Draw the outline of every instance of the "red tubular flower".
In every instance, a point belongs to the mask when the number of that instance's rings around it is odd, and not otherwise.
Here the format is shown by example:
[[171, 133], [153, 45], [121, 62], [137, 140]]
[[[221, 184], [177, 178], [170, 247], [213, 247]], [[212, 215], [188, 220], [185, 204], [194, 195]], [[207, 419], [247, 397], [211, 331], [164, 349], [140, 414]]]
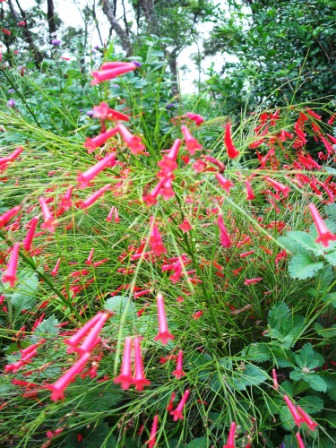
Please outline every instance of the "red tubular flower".
[[54, 268], [51, 272], [51, 276], [55, 277], [57, 275], [59, 268], [61, 260], [61, 258], [58, 258], [58, 259]]
[[124, 390], [128, 389], [133, 383], [133, 380], [131, 368], [131, 352], [132, 338], [130, 337], [126, 337], [125, 340], [123, 356], [122, 363], [121, 372], [119, 376], [118, 376], [114, 379], [114, 383], [119, 384], [120, 382], [121, 386], [121, 389]]
[[145, 148], [144, 144], [141, 142], [141, 138], [137, 136], [132, 135], [128, 129], [123, 125], [122, 124], [118, 124], [117, 129], [118, 127], [118, 132], [120, 133], [122, 138], [131, 151], [134, 155], [141, 154], [144, 152]]
[[88, 198], [84, 201], [81, 201], [79, 206], [81, 209], [85, 209], [88, 208], [96, 202], [105, 192], [111, 188], [111, 184], [109, 184], [103, 187], [98, 190]]
[[233, 144], [231, 136], [231, 124], [232, 123], [228, 122], [225, 127], [225, 131], [224, 142], [227, 149], [228, 157], [232, 159], [237, 158], [235, 157], [239, 156], [239, 153]]
[[77, 182], [79, 182], [79, 188], [84, 188], [88, 186], [90, 181], [93, 179], [102, 171], [107, 167], [108, 167], [112, 168], [116, 163], [116, 157], [115, 153], [111, 153], [101, 160], [96, 164], [83, 173], [79, 173], [77, 177]]
[[[122, 67], [126, 66], [131, 63], [129, 62], [114, 61], [110, 62], [105, 62], [101, 65], [100, 70], [108, 70]], [[140, 63], [132, 63], [135, 64], [137, 68], [139, 66], [138, 64]]]
[[335, 120], [336, 116], [336, 114], [333, 114], [330, 118], [327, 123], [330, 125], [332, 125]]
[[225, 166], [222, 162], [215, 158], [211, 156], [207, 155], [206, 154], [205, 159], [208, 161], [216, 165], [221, 173], [224, 172], [226, 167]]
[[80, 357], [78, 361], [59, 378], [55, 383], [46, 385], [47, 389], [52, 391], [51, 400], [56, 401], [61, 400], [59, 399], [64, 399], [64, 391], [69, 384], [73, 381], [74, 377], [82, 372], [86, 363], [89, 360], [90, 354], [86, 353]]
[[88, 334], [85, 338], [82, 344], [76, 349], [75, 350], [79, 352], [81, 354], [90, 353], [93, 349], [100, 341], [98, 337], [99, 332], [100, 332], [109, 316], [109, 314], [105, 312], [106, 313], [101, 313], [98, 319], [90, 330]]
[[8, 282], [9, 284], [12, 289], [15, 285], [17, 281], [17, 275], [16, 277], [17, 272], [18, 260], [19, 255], [20, 243], [14, 243], [9, 261], [5, 272], [2, 277], [2, 282], [4, 283]]
[[178, 227], [185, 233], [189, 232], [192, 228], [192, 227], [188, 220], [186, 219], [188, 218], [184, 218], [184, 220]]
[[143, 196], [143, 200], [146, 204], [148, 206], [155, 205], [157, 202], [157, 197], [160, 193], [160, 191], [162, 188], [166, 180], [165, 178], [162, 178], [150, 193]]
[[244, 281], [244, 285], [248, 285], [260, 282], [261, 280], [262, 282], [262, 278], [253, 278], [251, 279], [247, 279]]
[[151, 247], [152, 250], [156, 256], [160, 256], [162, 254], [166, 253], [167, 251], [163, 244], [161, 235], [158, 228], [154, 223], [154, 218], [153, 215], [150, 219], [150, 223], [152, 227], [151, 234], [149, 239], [149, 243]]
[[144, 374], [144, 370], [142, 357], [140, 344], [140, 340], [137, 336], [134, 339], [134, 345], [135, 367], [135, 374], [133, 378], [133, 381], [135, 385], [136, 390], [141, 391], [142, 391], [144, 387], [150, 384], [150, 381], [145, 378]]
[[311, 431], [314, 431], [318, 425], [315, 421], [313, 421], [307, 413], [298, 405], [297, 404], [296, 408], [302, 418], [302, 421], [307, 424], [307, 425]]
[[255, 196], [250, 183], [248, 180], [245, 180], [246, 192], [247, 193], [246, 198], [247, 200], [251, 200], [255, 199]]
[[30, 222], [30, 227], [25, 238], [23, 242], [23, 246], [26, 251], [29, 252], [31, 248], [32, 244], [32, 241], [34, 237], [35, 232], [39, 219], [39, 217], [35, 216]]
[[108, 140], [119, 132], [119, 131], [118, 127], [115, 127], [108, 130], [91, 139], [92, 138], [87, 138], [84, 144], [84, 147], [88, 149], [89, 154], [93, 152], [96, 148], [101, 146]]
[[171, 415], [174, 417], [174, 421], [177, 421], [178, 419], [183, 420], [183, 418], [184, 418], [182, 413], [186, 402], [190, 393], [190, 390], [186, 390], [176, 409], [170, 412], [170, 416]]
[[74, 186], [71, 186], [66, 192], [64, 196], [62, 197], [60, 206], [66, 211], [69, 210], [69, 209], [72, 205], [71, 197]]
[[99, 84], [104, 81], [110, 80], [128, 72], [133, 71], [137, 68], [137, 65], [133, 62], [129, 63], [118, 63], [121, 65], [116, 65], [111, 68], [106, 68], [111, 66], [110, 64], [108, 67], [107, 63], [103, 64], [101, 71], [93, 71], [91, 75], [95, 78], [91, 81], [91, 85]]
[[155, 415], [153, 421], [149, 439], [146, 443], [147, 445], [148, 443], [148, 448], [154, 448], [156, 445], [156, 435], [158, 428], [158, 415]]
[[67, 348], [67, 353], [72, 353], [79, 343], [87, 334], [92, 327], [98, 322], [102, 315], [102, 314], [103, 313], [99, 312], [91, 319], [72, 336], [68, 339], [63, 342], [69, 346], [68, 350]]
[[285, 197], [287, 197], [290, 191], [290, 188], [275, 180], [267, 176], [264, 178], [274, 187], [277, 192], [281, 192], [284, 196]]
[[166, 345], [167, 344], [169, 339], [173, 340], [174, 336], [168, 331], [168, 326], [167, 321], [164, 304], [164, 300], [162, 294], [158, 293], [156, 298], [158, 313], [158, 317], [159, 331], [158, 335], [154, 338], [155, 341], [160, 340], [162, 344]]
[[40, 206], [41, 206], [44, 219], [44, 223], [41, 224], [41, 228], [49, 230], [51, 232], [55, 232], [55, 228], [57, 224], [57, 223], [52, 216], [45, 199], [43, 198], [45, 197], [40, 197], [39, 200]]
[[228, 194], [230, 193], [230, 189], [234, 186], [233, 182], [230, 181], [223, 177], [220, 173], [216, 173], [215, 176], [217, 180], [221, 186]]
[[313, 204], [309, 204], [308, 206], [313, 218], [318, 234], [318, 236], [315, 241], [321, 243], [324, 247], [328, 247], [329, 245], [329, 241], [336, 241], [336, 235], [333, 234], [329, 231], [320, 215], [315, 205]]
[[222, 447], [224, 448], [235, 448], [235, 440], [236, 423], [234, 422], [232, 422], [230, 428], [228, 439], [227, 443]]
[[173, 404], [176, 396], [176, 393], [174, 392], [172, 392], [172, 394], [168, 404], [166, 408], [168, 411], [172, 411], [174, 406]]
[[99, 118], [102, 122], [106, 120], [115, 121], [121, 120], [122, 121], [129, 121], [130, 117], [129, 116], [122, 113], [113, 109], [109, 108], [108, 104], [104, 102], [100, 102], [99, 106], [94, 106], [93, 111], [93, 118]]
[[224, 224], [223, 219], [223, 215], [220, 213], [219, 212], [218, 219], [218, 227], [219, 227], [221, 243], [223, 247], [227, 248], [231, 247], [231, 241], [227, 230]]
[[181, 126], [181, 131], [183, 134], [187, 148], [190, 154], [193, 155], [195, 154], [196, 150], [200, 150], [202, 149], [202, 145], [198, 142], [196, 138], [194, 138], [189, 130], [186, 126]]
[[0, 228], [4, 227], [13, 217], [17, 215], [20, 210], [20, 206], [16, 206], [6, 212], [0, 216]]
[[297, 410], [295, 406], [291, 401], [287, 395], [283, 395], [285, 396], [283, 397], [291, 413], [294, 420], [295, 424], [299, 427], [304, 420], [303, 420], [301, 416]]
[[178, 379], [186, 375], [182, 368], [183, 362], [183, 350], [180, 350], [178, 354], [177, 361], [176, 370], [175, 370], [171, 373]]
[[158, 162], [158, 166], [162, 169], [161, 170], [157, 175], [159, 177], [166, 177], [172, 174], [170, 173], [178, 167], [177, 162], [176, 162], [179, 149], [181, 144], [181, 140], [180, 139], [176, 139], [173, 144], [172, 147], [169, 152], [166, 156], [164, 156], [162, 160]]
[[296, 433], [296, 438], [298, 442], [298, 447], [301, 448], [305, 448], [304, 442], [303, 441], [299, 432]]
[[196, 126], [200, 126], [205, 120], [201, 115], [189, 112], [188, 112], [184, 115], [187, 117], [191, 120], [195, 122]]
[[92, 248], [90, 251], [89, 255], [86, 261], [85, 262], [86, 265], [91, 265], [92, 263], [92, 259], [94, 254], [94, 250], [96, 249]]
[[274, 389], [277, 390], [279, 389], [279, 386], [277, 378], [276, 369], [272, 369], [273, 386]]
[[322, 117], [307, 107], [306, 106], [306, 110], [308, 114], [317, 120], [321, 120], [322, 118]]

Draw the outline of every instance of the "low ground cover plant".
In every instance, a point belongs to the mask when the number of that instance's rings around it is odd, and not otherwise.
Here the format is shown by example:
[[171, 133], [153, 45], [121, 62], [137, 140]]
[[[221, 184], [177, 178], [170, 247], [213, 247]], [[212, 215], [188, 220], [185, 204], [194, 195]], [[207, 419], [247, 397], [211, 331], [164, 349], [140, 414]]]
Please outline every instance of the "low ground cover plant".
[[[3, 356], [1, 419], [3, 446], [112, 447], [227, 447], [334, 446], [336, 383], [335, 377], [336, 229], [335, 139], [332, 128], [335, 116], [317, 103], [257, 111], [239, 124], [222, 117], [209, 120], [192, 111], [167, 112], [166, 107], [141, 107], [141, 92], [137, 104], [114, 95], [112, 90], [144, 80], [147, 73], [138, 61], [106, 61], [92, 74], [91, 85], [82, 88], [98, 101], [77, 129], [58, 133], [52, 125], [47, 130], [12, 102], [0, 111], [3, 140], [0, 161], [1, 202], [0, 206], [1, 320], [1, 348]], [[315, 147], [314, 158], [306, 149], [307, 143]]]

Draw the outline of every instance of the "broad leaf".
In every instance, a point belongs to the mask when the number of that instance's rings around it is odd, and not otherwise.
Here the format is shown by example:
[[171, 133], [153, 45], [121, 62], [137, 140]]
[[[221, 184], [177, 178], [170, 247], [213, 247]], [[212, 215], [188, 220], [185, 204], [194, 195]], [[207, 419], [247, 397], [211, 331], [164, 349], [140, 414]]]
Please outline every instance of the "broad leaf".
[[289, 273], [292, 278], [297, 278], [302, 280], [314, 277], [317, 272], [325, 266], [322, 262], [316, 262], [309, 256], [305, 254], [296, 254], [291, 260], [288, 267]]

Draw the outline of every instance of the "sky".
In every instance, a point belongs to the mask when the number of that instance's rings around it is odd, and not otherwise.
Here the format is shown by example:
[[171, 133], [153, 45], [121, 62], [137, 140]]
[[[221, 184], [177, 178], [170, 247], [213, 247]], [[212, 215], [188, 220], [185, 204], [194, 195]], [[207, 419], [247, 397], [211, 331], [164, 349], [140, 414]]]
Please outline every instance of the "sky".
[[[179, 71], [180, 86], [183, 93], [192, 93], [196, 91], [196, 87], [193, 82], [198, 80], [199, 73], [195, 63], [191, 59], [190, 55], [197, 52], [197, 45], [194, 43], [183, 50], [179, 56], [178, 61], [178, 67], [187, 66], [189, 70], [183, 71]], [[70, 25], [76, 27], [81, 26], [83, 22], [80, 13], [80, 7], [88, 3], [91, 4], [91, 0], [54, 0], [55, 9], [65, 25]], [[203, 58], [202, 65], [203, 72], [213, 63], [215, 70], [219, 71], [223, 63], [223, 59], [231, 61], [233, 60], [232, 56], [226, 54], [213, 57]], [[107, 38], [109, 27], [107, 20], [101, 9], [97, 6], [97, 17], [99, 21], [101, 30], [103, 37]], [[203, 37], [207, 37], [211, 28], [211, 24], [198, 25], [198, 31], [202, 33]], [[92, 47], [100, 44], [97, 31], [93, 28], [91, 42]], [[21, 3], [24, 8], [28, 8], [35, 4], [34, 0], [22, 0]], [[217, 3], [223, 8], [225, 4], [225, 0], [217, 0]], [[127, 5], [127, 0], [126, 1], [126, 8], [132, 11], [131, 7]], [[201, 73], [201, 79], [204, 80], [205, 76]], [[64, 56], [71, 56], [64, 53]]]

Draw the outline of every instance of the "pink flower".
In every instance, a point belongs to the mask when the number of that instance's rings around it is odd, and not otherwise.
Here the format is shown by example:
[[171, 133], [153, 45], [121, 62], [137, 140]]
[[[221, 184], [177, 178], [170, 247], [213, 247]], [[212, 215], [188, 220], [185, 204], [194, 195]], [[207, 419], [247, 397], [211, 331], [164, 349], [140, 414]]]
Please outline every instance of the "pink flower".
[[84, 209], [88, 208], [96, 202], [106, 191], [110, 189], [111, 185], [112, 184], [109, 184], [103, 187], [98, 190], [84, 201], [81, 201], [80, 205], [78, 206], [82, 209]]
[[35, 216], [30, 222], [30, 227], [25, 238], [23, 242], [23, 246], [26, 251], [29, 252], [31, 248], [32, 244], [32, 241], [34, 237], [35, 232], [39, 219], [39, 217]]
[[58, 258], [58, 259], [54, 268], [51, 272], [51, 276], [55, 277], [57, 275], [59, 268], [61, 260], [61, 258]]
[[84, 144], [84, 147], [88, 149], [89, 154], [93, 152], [96, 148], [101, 146], [108, 140], [113, 136], [117, 134], [119, 131], [118, 127], [116, 127], [108, 130], [91, 139], [92, 138], [87, 138]]
[[206, 154], [205, 159], [208, 161], [216, 165], [221, 173], [224, 172], [226, 167], [225, 166], [221, 161], [211, 156], [207, 155]]
[[129, 116], [122, 113], [113, 109], [109, 108], [108, 104], [104, 102], [100, 102], [99, 106], [94, 106], [93, 111], [93, 118], [98, 118], [102, 121], [108, 120], [113, 121], [129, 121]]
[[166, 177], [170, 175], [171, 175], [172, 171], [176, 169], [178, 165], [176, 161], [179, 149], [181, 144], [181, 140], [180, 139], [176, 139], [173, 144], [172, 147], [169, 152], [166, 156], [164, 156], [162, 160], [158, 162], [158, 166], [162, 169], [161, 170], [157, 175], [159, 177]]
[[220, 173], [216, 173], [215, 176], [217, 180], [225, 191], [229, 194], [230, 193], [230, 189], [234, 186], [233, 182], [230, 181], [223, 177]]
[[285, 198], [286, 197], [287, 197], [290, 191], [290, 188], [271, 178], [267, 176], [264, 178], [274, 187], [277, 192], [281, 192]]
[[244, 285], [248, 285], [247, 286], [251, 284], [257, 283], [263, 280], [261, 277], [259, 278], [245, 279], [244, 284]]
[[194, 138], [189, 130], [186, 126], [181, 126], [181, 131], [183, 134], [187, 148], [191, 155], [194, 155], [196, 151], [196, 150], [200, 150], [202, 149], [202, 145], [198, 142], [196, 138]]
[[168, 331], [168, 326], [167, 321], [164, 304], [164, 300], [162, 294], [158, 292], [156, 299], [157, 302], [158, 316], [159, 331], [158, 335], [153, 339], [156, 341], [160, 339], [162, 344], [166, 345], [167, 344], [169, 339], [173, 340], [174, 336]]
[[299, 427], [304, 420], [302, 418], [300, 414], [297, 410], [295, 406], [291, 401], [287, 395], [283, 395], [285, 396], [283, 397], [291, 413], [294, 420], [295, 424]]
[[205, 120], [201, 115], [189, 112], [188, 112], [184, 115], [187, 117], [191, 120], [195, 122], [196, 126], [200, 126]]
[[237, 158], [235, 157], [239, 156], [239, 152], [238, 152], [233, 144], [231, 136], [231, 124], [232, 123], [228, 122], [225, 127], [225, 131], [224, 142], [227, 149], [228, 157], [232, 159]]
[[92, 259], [94, 254], [94, 250], [96, 249], [92, 248], [90, 251], [89, 255], [86, 261], [85, 262], [86, 265], [91, 265], [92, 263]]
[[236, 423], [234, 422], [232, 422], [230, 428], [230, 430], [227, 443], [222, 447], [224, 448], [235, 448], [235, 440]]
[[336, 241], [336, 235], [333, 234], [329, 231], [320, 215], [315, 205], [313, 204], [309, 204], [308, 206], [313, 218], [318, 234], [318, 236], [315, 241], [321, 243], [324, 247], [328, 247], [329, 245], [329, 241]]
[[89, 182], [93, 179], [102, 171], [107, 167], [108, 167], [112, 168], [116, 163], [116, 157], [115, 153], [111, 153], [97, 163], [93, 166], [83, 173], [79, 173], [77, 177], [77, 182], [79, 182], [80, 183], [79, 188], [84, 188], [88, 186]]
[[298, 442], [298, 447], [301, 448], [305, 448], [304, 442], [303, 441], [299, 432], [296, 433], [296, 438]]
[[134, 340], [135, 363], [135, 374], [133, 380], [133, 382], [135, 385], [136, 390], [141, 391], [143, 390], [144, 386], [150, 385], [150, 381], [145, 378], [144, 374], [144, 370], [142, 357], [140, 343], [140, 339], [137, 337], [135, 337]]
[[65, 208], [63, 209], [65, 210], [69, 210], [69, 209], [72, 205], [71, 197], [74, 186], [71, 186], [66, 192], [64, 196], [61, 200], [61, 207]]
[[128, 389], [134, 382], [133, 380], [131, 366], [131, 353], [132, 337], [126, 337], [125, 340], [123, 356], [122, 363], [121, 372], [119, 376], [114, 379], [114, 383], [121, 384], [121, 389], [124, 390]]
[[5, 272], [2, 277], [2, 282], [5, 283], [7, 282], [10, 283], [10, 287], [13, 288], [18, 280], [16, 275], [17, 273], [18, 260], [20, 247], [20, 243], [14, 243], [9, 261]]
[[279, 389], [279, 386], [277, 378], [276, 369], [272, 369], [273, 386], [274, 389], [277, 390]]
[[143, 196], [143, 200], [146, 204], [148, 206], [155, 205], [157, 202], [157, 197], [160, 193], [160, 189], [161, 190], [166, 179], [164, 178], [162, 178], [150, 193]]
[[72, 353], [77, 346], [80, 342], [87, 334], [92, 327], [98, 322], [102, 315], [103, 314], [99, 311], [96, 315], [85, 324], [72, 336], [68, 339], [64, 341], [69, 347], [67, 351], [67, 353]]
[[55, 228], [57, 225], [57, 223], [52, 216], [45, 199], [43, 198], [45, 197], [40, 197], [39, 200], [40, 206], [41, 206], [44, 219], [44, 223], [40, 224], [42, 229], [47, 229], [51, 232], [55, 232]]
[[174, 417], [174, 421], [177, 421], [178, 419], [183, 420], [183, 418], [184, 418], [182, 413], [186, 402], [190, 393], [190, 390], [186, 390], [176, 409], [170, 412], [170, 416], [171, 415]]
[[108, 68], [106, 67], [111, 67], [106, 64], [108, 63], [103, 64], [102, 69], [101, 71], [93, 71], [91, 75], [95, 78], [91, 81], [91, 85], [94, 85], [99, 83], [105, 81], [116, 78], [117, 77], [128, 72], [133, 71], [138, 67], [135, 63], [131, 62], [132, 63], [119, 63], [120, 65], [113, 66], [113, 68]]
[[314, 431], [318, 425], [315, 421], [313, 421], [307, 413], [298, 405], [295, 407], [301, 416], [303, 422], [307, 424], [307, 425], [311, 431]]
[[129, 130], [123, 125], [122, 124], [118, 124], [117, 128], [122, 138], [131, 151], [134, 155], [141, 154], [144, 152], [145, 148], [144, 144], [141, 141], [140, 137], [135, 136], [131, 134]]
[[64, 399], [64, 391], [68, 385], [72, 382], [75, 376], [82, 372], [86, 363], [89, 359], [90, 355], [89, 353], [85, 353], [85, 354], [81, 356], [77, 362], [58, 379], [55, 383], [46, 385], [46, 388], [52, 391], [51, 400], [56, 401], [61, 400], [59, 399]]
[[118, 212], [118, 209], [114, 206], [113, 205], [106, 219], [106, 221], [111, 222], [112, 220], [112, 216], [114, 216], [114, 222], [119, 224], [120, 220]]
[[218, 227], [219, 227], [221, 243], [223, 247], [227, 248], [231, 247], [231, 241], [227, 230], [224, 224], [223, 219], [223, 215], [220, 213], [219, 212], [218, 219]]
[[17, 215], [20, 210], [20, 206], [16, 206], [6, 212], [0, 216], [0, 228], [4, 227], [15, 215]]
[[168, 411], [172, 411], [174, 406], [173, 404], [176, 396], [176, 393], [174, 392], [172, 392], [172, 394], [168, 404], [166, 408]]
[[98, 338], [98, 335], [104, 325], [106, 321], [109, 317], [109, 314], [105, 312], [106, 313], [100, 313], [100, 315], [98, 319], [95, 323], [91, 328], [88, 334], [85, 338], [82, 344], [76, 349], [75, 350], [79, 352], [81, 354], [90, 353], [96, 345], [100, 342], [100, 338]]
[[154, 254], [158, 256], [167, 252], [166, 248], [164, 246], [162, 241], [162, 237], [157, 226], [156, 226], [154, 222], [154, 218], [153, 215], [150, 219], [150, 221], [152, 228], [149, 240], [149, 243]]
[[153, 421], [149, 439], [146, 443], [147, 445], [148, 443], [148, 448], [154, 448], [156, 445], [156, 435], [158, 428], [158, 415], [155, 415]]
[[246, 192], [247, 193], [246, 198], [247, 200], [251, 200], [255, 199], [255, 196], [250, 183], [248, 180], [245, 180]]
[[178, 354], [176, 370], [175, 370], [171, 373], [178, 379], [186, 375], [182, 368], [183, 362], [183, 352], [181, 349]]
[[185, 233], [189, 232], [192, 228], [192, 227], [188, 220], [186, 219], [188, 218], [184, 218], [184, 220], [178, 227]]

